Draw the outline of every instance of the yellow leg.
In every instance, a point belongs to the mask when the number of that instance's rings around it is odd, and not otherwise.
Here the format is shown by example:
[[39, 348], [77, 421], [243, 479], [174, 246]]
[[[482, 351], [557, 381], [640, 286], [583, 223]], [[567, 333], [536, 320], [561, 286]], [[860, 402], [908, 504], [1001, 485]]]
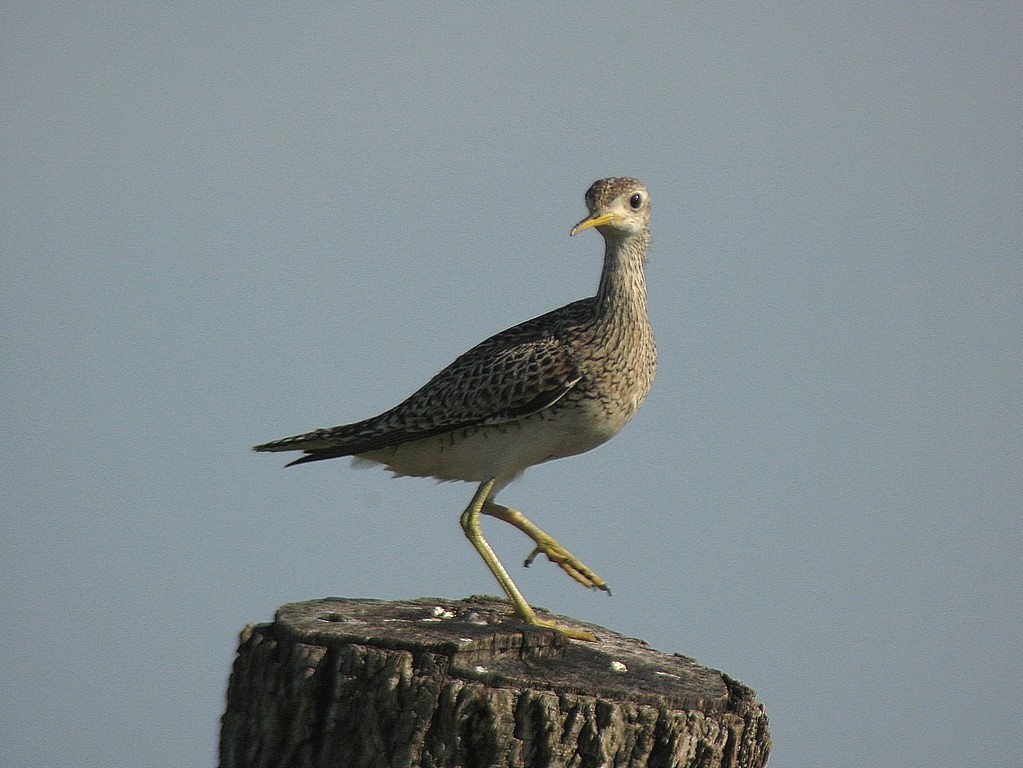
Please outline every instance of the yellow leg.
[[605, 581], [551, 537], [534, 524], [523, 514], [517, 510], [497, 504], [487, 499], [484, 504], [481, 512], [499, 519], [514, 526], [531, 538], [537, 546], [524, 561], [527, 568], [539, 553], [545, 554], [550, 561], [558, 565], [575, 580], [584, 586], [610, 592]]
[[516, 615], [526, 622], [538, 626], [555, 629], [574, 639], [596, 641], [595, 637], [590, 633], [562, 627], [554, 623], [539, 619], [515, 585], [491, 547], [482, 534], [479, 522], [479, 515], [488, 503], [488, 498], [496, 481], [492, 479], [481, 484], [469, 505], [462, 514], [460, 522], [465, 534], [493, 574], [511, 602]]

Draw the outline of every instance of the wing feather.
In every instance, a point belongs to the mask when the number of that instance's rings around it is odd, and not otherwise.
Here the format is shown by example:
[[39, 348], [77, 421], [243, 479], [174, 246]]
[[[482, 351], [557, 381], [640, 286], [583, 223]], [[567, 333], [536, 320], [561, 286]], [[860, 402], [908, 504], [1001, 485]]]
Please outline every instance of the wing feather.
[[551, 407], [572, 389], [582, 376], [579, 363], [563, 332], [565, 321], [586, 308], [586, 299], [495, 334], [461, 355], [403, 402], [378, 416], [355, 423], [311, 432], [256, 446], [257, 451], [302, 450], [309, 454], [291, 463], [296, 464], [361, 453], [457, 430], [508, 423]]

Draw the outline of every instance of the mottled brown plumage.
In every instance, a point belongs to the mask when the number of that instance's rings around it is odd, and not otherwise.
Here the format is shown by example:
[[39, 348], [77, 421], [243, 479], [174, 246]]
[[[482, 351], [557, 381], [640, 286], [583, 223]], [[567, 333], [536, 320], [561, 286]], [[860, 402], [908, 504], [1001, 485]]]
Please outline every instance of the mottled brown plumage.
[[526, 564], [541, 551], [585, 585], [607, 590], [603, 581], [518, 512], [494, 503], [495, 494], [531, 465], [591, 450], [616, 434], [634, 415], [650, 390], [656, 363], [653, 335], [648, 321], [643, 268], [649, 241], [650, 199], [644, 186], [633, 178], [609, 178], [594, 183], [585, 195], [589, 216], [572, 229], [572, 234], [595, 226], [605, 239], [604, 265], [597, 293], [500, 332], [461, 355], [406, 400], [382, 414], [360, 422], [318, 430], [256, 446], [257, 451], [304, 451], [292, 465], [350, 455], [382, 464], [397, 474], [479, 482], [481, 487], [463, 516], [463, 528], [507, 593], [521, 618], [540, 624], [481, 535], [476, 517], [481, 513], [495, 516], [523, 530], [538, 545]]

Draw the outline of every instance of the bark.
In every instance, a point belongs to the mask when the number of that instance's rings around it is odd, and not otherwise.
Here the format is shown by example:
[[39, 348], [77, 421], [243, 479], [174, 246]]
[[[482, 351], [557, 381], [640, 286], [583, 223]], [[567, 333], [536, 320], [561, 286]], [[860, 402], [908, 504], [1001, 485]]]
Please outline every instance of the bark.
[[229, 684], [220, 745], [220, 768], [404, 768], [413, 766], [475, 768], [546, 766], [656, 768], [748, 768], [765, 765], [771, 745], [766, 715], [754, 692], [721, 672], [702, 667], [690, 658], [657, 652], [641, 641], [560, 616], [557, 622], [588, 630], [598, 637], [596, 644], [570, 640], [554, 631], [530, 627], [506, 615], [506, 602], [475, 597], [460, 601], [429, 599], [393, 602], [331, 598], [282, 606], [273, 622], [244, 629]]

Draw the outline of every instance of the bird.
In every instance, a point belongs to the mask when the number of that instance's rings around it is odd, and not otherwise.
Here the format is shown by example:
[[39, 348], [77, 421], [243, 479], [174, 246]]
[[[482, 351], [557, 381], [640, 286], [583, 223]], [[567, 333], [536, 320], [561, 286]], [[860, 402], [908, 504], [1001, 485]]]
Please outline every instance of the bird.
[[589, 451], [614, 437], [637, 412], [650, 391], [656, 368], [656, 348], [648, 314], [644, 269], [650, 241], [651, 197], [642, 182], [629, 176], [596, 180], [584, 195], [588, 214], [571, 229], [571, 237], [593, 227], [604, 237], [604, 260], [596, 293], [496, 333], [459, 356], [404, 401], [370, 419], [295, 435], [254, 446], [257, 452], [303, 451], [289, 466], [342, 457], [382, 465], [396, 475], [479, 483], [460, 520], [463, 531], [510, 600], [513, 615], [530, 625], [556, 630], [576, 640], [595, 641], [593, 634], [540, 618], [523, 596], [481, 531], [480, 514], [496, 518], [522, 531], [536, 545], [524, 563], [528, 567], [541, 553], [583, 586], [611, 593], [604, 580], [518, 510], [496, 503], [496, 495], [531, 466]]

